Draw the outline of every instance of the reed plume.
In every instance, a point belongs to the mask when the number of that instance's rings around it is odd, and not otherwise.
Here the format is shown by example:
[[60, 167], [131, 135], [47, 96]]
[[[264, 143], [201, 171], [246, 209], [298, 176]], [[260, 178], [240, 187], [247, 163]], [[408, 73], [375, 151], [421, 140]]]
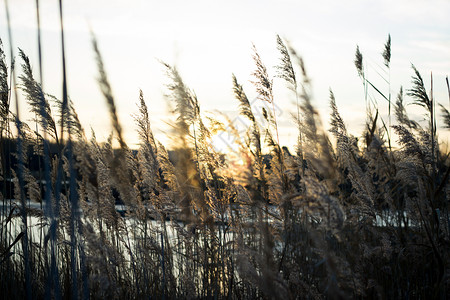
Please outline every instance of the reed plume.
[[59, 143], [57, 130], [56, 123], [53, 118], [49, 102], [45, 97], [40, 85], [40, 84], [35, 81], [32, 71], [29, 59], [21, 49], [19, 49], [19, 55], [22, 59], [24, 63], [22, 64], [23, 74], [19, 78], [22, 82], [21, 87], [25, 94], [26, 98], [28, 102], [31, 107], [31, 111], [37, 116], [41, 116], [35, 120], [41, 125], [45, 132], [55, 139], [57, 143]]
[[9, 96], [8, 73], [8, 69], [7, 67], [5, 53], [4, 53], [2, 40], [0, 38], [0, 110], [1, 124], [2, 136], [5, 129], [6, 131], [6, 123], [8, 122], [9, 112]]

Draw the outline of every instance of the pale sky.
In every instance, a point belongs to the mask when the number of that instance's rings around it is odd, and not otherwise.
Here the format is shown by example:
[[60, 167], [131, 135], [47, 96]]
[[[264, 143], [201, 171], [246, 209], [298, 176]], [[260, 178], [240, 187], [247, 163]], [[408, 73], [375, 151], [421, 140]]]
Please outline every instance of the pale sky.
[[[393, 100], [402, 84], [405, 90], [411, 87], [411, 63], [415, 64], [429, 88], [431, 71], [433, 75], [435, 99], [448, 107], [449, 103], [445, 80], [450, 71], [450, 1], [439, 0], [423, 1], [416, 0], [382, 1], [349, 0], [339, 1], [296, 1], [292, 0], [272, 1], [185, 1], [105, 0], [72, 0], [63, 2], [69, 94], [88, 134], [93, 127], [99, 140], [106, 138], [111, 130], [106, 104], [96, 83], [97, 71], [89, 33], [89, 25], [96, 35], [113, 91], [126, 138], [131, 148], [138, 140], [131, 114], [136, 113], [139, 89], [143, 90], [151, 115], [152, 127], [158, 139], [164, 141], [168, 118], [164, 84], [167, 80], [159, 60], [176, 65], [188, 86], [196, 92], [203, 111], [220, 110], [233, 118], [238, 110], [238, 104], [232, 95], [231, 73], [235, 74], [251, 99], [257, 95], [250, 81], [254, 68], [251, 47], [254, 42], [271, 76], [275, 75], [274, 65], [278, 63], [279, 54], [276, 49], [276, 33], [288, 40], [303, 57], [313, 85], [314, 102], [322, 115], [324, 122], [328, 122], [328, 89], [333, 88], [339, 109], [351, 132], [360, 136], [365, 118], [365, 106], [363, 88], [353, 63], [356, 44], [367, 59], [369, 80], [373, 81], [384, 92], [388, 93], [389, 87], [376, 72], [383, 72], [381, 53], [388, 35], [392, 36], [391, 91]], [[61, 60], [58, 0], [41, 0], [42, 43], [45, 92], [62, 97]], [[38, 79], [35, 0], [9, 0], [15, 54], [19, 46], [30, 58]], [[277, 91], [275, 101], [282, 111], [279, 118], [282, 143], [294, 145], [297, 134], [289, 113], [295, 112], [294, 100], [281, 80], [275, 79], [274, 86]], [[4, 0], [0, 2], [0, 37], [8, 54], [9, 45]], [[388, 112], [384, 102], [378, 96], [381, 112]]]

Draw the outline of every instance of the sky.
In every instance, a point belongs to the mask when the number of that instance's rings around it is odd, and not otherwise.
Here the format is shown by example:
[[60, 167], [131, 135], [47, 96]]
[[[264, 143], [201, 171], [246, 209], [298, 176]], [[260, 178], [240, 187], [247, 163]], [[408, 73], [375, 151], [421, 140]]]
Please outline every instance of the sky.
[[[357, 44], [366, 60], [366, 75], [379, 89], [395, 98], [401, 86], [405, 89], [411, 88], [412, 62], [421, 73], [429, 89], [432, 71], [434, 97], [448, 108], [449, 100], [445, 79], [450, 72], [450, 1], [439, 0], [423, 1], [414, 0], [380, 1], [358, 0], [328, 1], [260, 0], [192, 1], [106, 0], [63, 0], [68, 84], [69, 94], [89, 137], [91, 126], [99, 140], [105, 140], [112, 130], [106, 103], [100, 92], [96, 79], [98, 75], [91, 40], [90, 27], [96, 36], [112, 88], [127, 143], [134, 148], [138, 142], [132, 115], [137, 112], [139, 89], [143, 90], [156, 137], [164, 143], [168, 138], [169, 107], [165, 97], [167, 78], [160, 61], [176, 65], [186, 84], [196, 93], [203, 112], [210, 115], [225, 113], [233, 120], [237, 117], [238, 103], [233, 97], [231, 76], [234, 72], [251, 100], [257, 97], [252, 81], [255, 67], [252, 58], [252, 43], [256, 47], [271, 76], [276, 75], [275, 65], [280, 61], [276, 46], [277, 33], [291, 44], [303, 58], [312, 84], [313, 100], [327, 128], [329, 89], [333, 90], [341, 114], [352, 133], [358, 136], [362, 134], [365, 118], [365, 104], [363, 86], [353, 63]], [[59, 4], [57, 0], [40, 0], [41, 14], [44, 91], [62, 98], [61, 54], [59, 26]], [[38, 79], [38, 66], [35, 0], [9, 0], [14, 52], [19, 47], [29, 56]], [[293, 95], [289, 93], [284, 82], [275, 78], [274, 86], [281, 140], [282, 144], [294, 145], [297, 135], [291, 114], [296, 112]], [[0, 35], [6, 51], [9, 47], [5, 7], [5, 0], [0, 0]], [[383, 66], [382, 52], [389, 33], [392, 39], [392, 52], [390, 74]], [[387, 104], [372, 90], [372, 95], [377, 99], [380, 112], [386, 116]], [[424, 119], [424, 112], [412, 106], [407, 106], [417, 120]], [[23, 118], [30, 118], [23, 95], [20, 99]], [[448, 138], [445, 129], [441, 129], [441, 137]], [[381, 75], [390, 79], [390, 85], [381, 79]]]

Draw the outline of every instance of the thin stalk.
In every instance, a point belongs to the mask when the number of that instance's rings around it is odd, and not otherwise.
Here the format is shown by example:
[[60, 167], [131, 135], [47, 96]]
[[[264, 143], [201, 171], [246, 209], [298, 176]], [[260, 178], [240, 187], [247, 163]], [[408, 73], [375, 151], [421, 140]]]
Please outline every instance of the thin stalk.
[[28, 230], [26, 206], [25, 202], [23, 170], [24, 166], [23, 157], [22, 132], [20, 120], [20, 115], [17, 90], [16, 87], [16, 79], [14, 65], [14, 58], [13, 45], [8, 0], [5, 0], [5, 6], [8, 28], [9, 45], [12, 73], [12, 79], [13, 83], [12, 88], [14, 90], [16, 114], [16, 125], [18, 134], [17, 141], [18, 163], [18, 170], [17, 174], [20, 192], [20, 200], [22, 208], [22, 219], [24, 236], [22, 240], [22, 245], [24, 256], [25, 277], [26, 295], [27, 299], [32, 299], [31, 279], [32, 277], [29, 259], [28, 236]]
[[449, 83], [448, 76], [446, 78], [446, 82], [449, 98], [449, 105], [450, 103], [450, 87]]
[[[162, 276], [162, 293], [163, 291], [162, 298], [164, 300], [165, 298], [166, 283], [165, 272], [165, 263], [164, 244], [164, 236], [162, 232], [160, 233], [161, 239], [161, 258]], [[163, 222], [165, 228], [165, 219]]]
[[430, 196], [432, 204], [433, 214], [436, 223], [435, 226], [436, 234], [439, 235], [439, 219], [435, 208], [435, 200], [434, 193], [436, 190], [436, 161], [437, 159], [435, 151], [436, 151], [435, 147], [436, 131], [435, 108], [435, 103], [433, 95], [433, 76], [431, 72], [431, 77], [430, 100], [431, 104], [430, 117], [431, 137], [432, 157], [432, 171], [431, 175], [432, 183], [432, 191]]
[[[77, 247], [76, 228], [79, 219], [78, 212], [79, 207], [78, 202], [78, 195], [76, 179], [76, 173], [73, 155], [73, 147], [71, 139], [71, 130], [69, 120], [67, 120], [68, 124], [67, 126], [68, 130], [68, 154], [70, 176], [69, 181], [69, 198], [71, 205], [70, 226], [71, 250], [72, 292], [73, 299], [78, 299], [78, 284], [76, 251]], [[68, 106], [67, 80], [66, 69], [65, 46], [63, 19], [63, 11], [62, 0], [59, 0], [60, 25], [61, 39], [61, 44], [63, 76], [63, 82], [62, 86], [63, 90], [63, 101], [61, 115], [61, 143], [64, 143], [64, 119], [69, 109]]]
[[68, 100], [67, 87], [66, 68], [65, 47], [64, 31], [63, 24], [63, 11], [62, 0], [59, 0], [59, 7], [60, 21], [61, 43], [62, 65], [63, 71], [63, 81], [62, 85], [63, 91], [63, 101], [61, 119], [61, 132], [60, 137], [61, 143], [64, 143], [64, 118], [65, 114], [64, 113], [68, 108]]
[[[39, 0], [36, 0], [36, 10], [37, 28], [38, 50], [38, 58], [39, 78], [41, 89], [41, 96], [44, 100], [43, 89], [43, 82], [42, 59], [41, 37], [40, 18]], [[39, 186], [40, 192], [42, 189], [42, 172], [41, 161], [38, 157], [39, 179]], [[42, 253], [42, 235], [43, 231], [40, 229], [39, 244], [39, 263], [41, 263]], [[41, 198], [40, 207], [43, 212], [43, 206], [44, 200], [43, 202]], [[38, 131], [38, 123], [36, 120], [36, 134]], [[39, 139], [37, 134], [36, 139], [36, 143], [39, 147], [38, 143]], [[46, 139], [46, 130], [44, 130], [44, 142]], [[35, 119], [37, 120], [37, 115]]]
[[391, 131], [392, 127], [391, 129], [391, 70], [389, 66], [389, 69], [389, 90], [389, 94], [388, 98], [389, 106], [388, 108], [389, 128], [388, 134], [389, 138], [388, 140], [389, 144], [389, 149], [392, 156], [392, 154], [391, 137], [392, 136]]

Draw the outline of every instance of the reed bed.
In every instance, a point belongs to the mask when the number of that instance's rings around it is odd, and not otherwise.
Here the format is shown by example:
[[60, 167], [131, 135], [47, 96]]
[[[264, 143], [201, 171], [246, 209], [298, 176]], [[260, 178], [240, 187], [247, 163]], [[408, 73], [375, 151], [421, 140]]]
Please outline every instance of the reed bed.
[[[163, 63], [169, 82], [167, 89], [176, 119], [172, 126], [175, 143], [164, 146], [156, 140], [150, 124], [151, 108], [147, 106], [143, 92], [137, 91], [136, 100], [138, 108], [134, 118], [140, 142], [138, 150], [130, 149], [124, 140], [112, 93], [95, 37], [92, 41], [99, 72], [98, 82], [110, 112], [113, 134], [103, 143], [87, 138], [65, 87], [62, 101], [46, 93], [41, 82], [36, 81], [28, 57], [21, 49], [15, 63], [18, 83], [0, 43], [0, 147], [1, 161], [0, 288], [3, 298], [141, 299], [158, 298], [268, 299], [375, 298], [387, 299], [432, 298], [445, 299], [449, 292], [450, 235], [449, 194], [450, 153], [440, 147], [437, 132], [436, 101], [426, 87], [419, 71], [412, 66], [412, 83], [405, 93], [401, 89], [394, 102], [389, 94], [376, 87], [365, 75], [363, 53], [356, 49], [355, 65], [364, 87], [367, 110], [366, 126], [361, 138], [350, 135], [338, 110], [338, 100], [330, 90], [330, 131], [325, 131], [311, 97], [311, 87], [302, 57], [278, 36], [275, 43], [281, 57], [274, 77], [270, 76], [257, 49], [253, 46], [255, 69], [252, 81], [261, 101], [269, 104], [260, 112], [256, 112], [238, 79], [233, 75], [230, 84], [240, 116], [249, 124], [245, 131], [238, 131], [232, 123], [204, 117], [196, 94], [186, 85], [176, 67]], [[275, 110], [273, 77], [283, 79], [296, 102], [292, 126], [298, 130], [298, 143], [289, 150], [279, 142], [279, 128]], [[227, 153], [218, 153], [211, 143], [212, 135], [226, 129], [240, 147], [234, 155], [244, 164], [237, 166], [231, 164]], [[36, 117], [33, 124], [24, 123], [10, 108], [12, 93], [17, 87], [24, 96], [27, 104]], [[408, 118], [405, 102], [421, 105], [427, 117], [427, 125]], [[374, 97], [389, 101], [388, 120], [383, 120]], [[390, 72], [390, 35], [382, 55], [385, 68]], [[444, 122], [450, 128], [448, 109], [441, 105]], [[113, 148], [113, 140], [119, 141], [119, 148]], [[256, 113], [264, 116], [262, 121], [255, 117]]]

